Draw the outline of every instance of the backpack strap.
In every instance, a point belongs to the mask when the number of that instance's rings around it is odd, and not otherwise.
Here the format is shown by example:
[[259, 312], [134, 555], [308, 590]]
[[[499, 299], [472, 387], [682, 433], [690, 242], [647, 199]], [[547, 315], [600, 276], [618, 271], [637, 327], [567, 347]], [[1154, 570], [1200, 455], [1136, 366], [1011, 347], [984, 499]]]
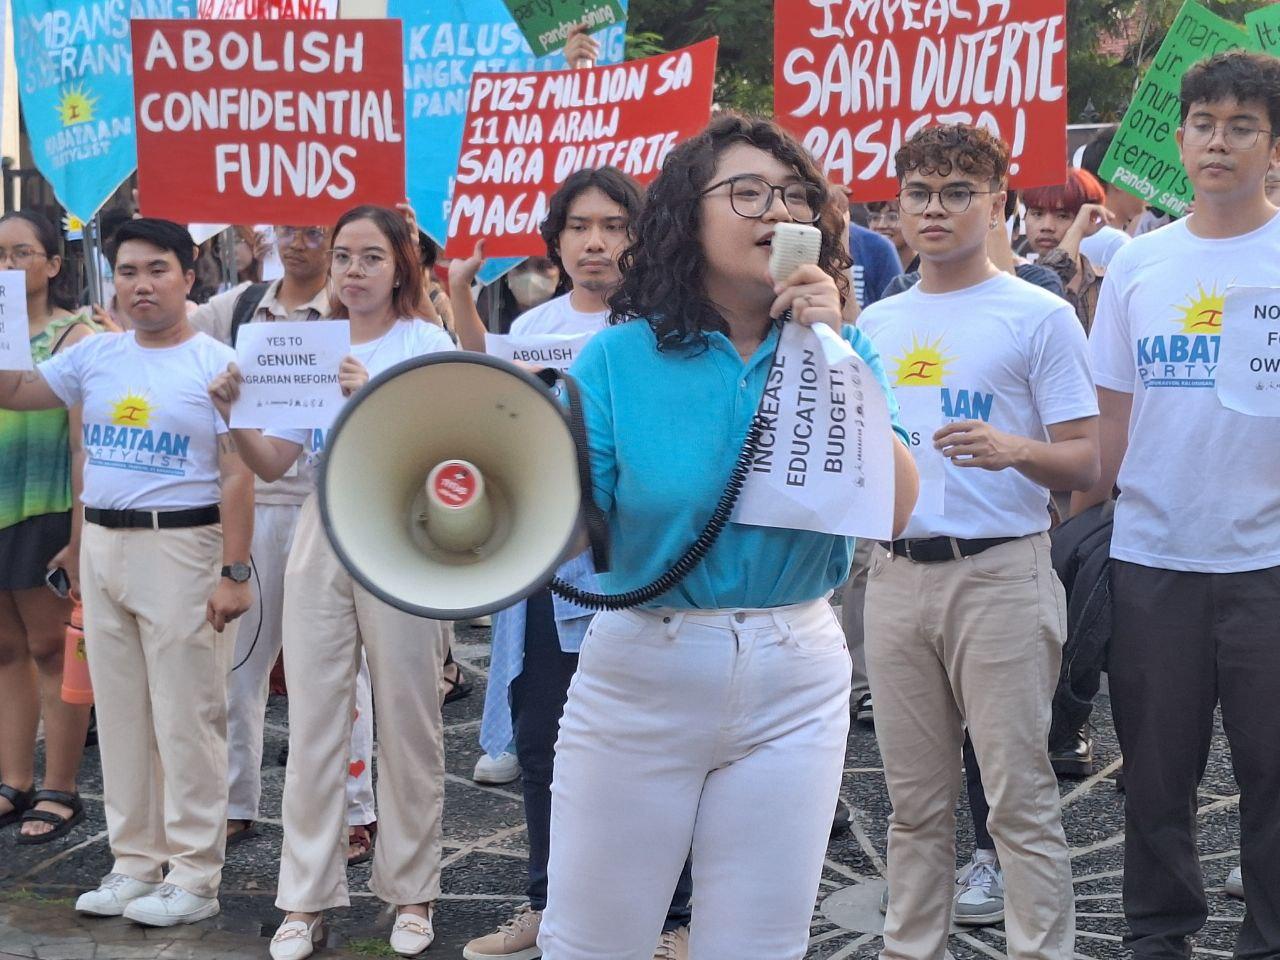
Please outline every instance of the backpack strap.
[[254, 283], [245, 288], [237, 298], [233, 308], [230, 331], [230, 345], [235, 348], [239, 329], [244, 324], [251, 321], [265, 295], [271, 283], [267, 281]]

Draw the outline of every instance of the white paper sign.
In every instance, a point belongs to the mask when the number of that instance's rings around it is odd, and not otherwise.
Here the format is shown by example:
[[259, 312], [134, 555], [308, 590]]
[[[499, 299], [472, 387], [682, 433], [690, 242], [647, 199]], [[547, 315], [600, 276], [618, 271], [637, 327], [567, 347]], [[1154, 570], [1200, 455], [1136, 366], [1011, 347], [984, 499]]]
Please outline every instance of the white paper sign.
[[824, 324], [809, 328], [787, 322], [765, 389], [761, 412], [768, 422], [733, 518], [738, 523], [886, 540], [891, 539], [894, 501], [894, 437], [884, 393], [870, 369], [840, 336]]
[[33, 369], [25, 287], [26, 272], [17, 270], [0, 271], [0, 370], [13, 370], [28, 371]]
[[894, 392], [899, 405], [899, 420], [911, 438], [910, 448], [919, 474], [919, 494], [913, 514], [918, 516], [943, 514], [947, 459], [934, 445], [933, 436], [944, 423], [940, 386], [900, 386]]
[[486, 351], [489, 355], [513, 362], [520, 362], [539, 367], [547, 367], [561, 370], [568, 369], [586, 343], [592, 338], [592, 333], [576, 334], [550, 334], [517, 336], [486, 334]]
[[323, 321], [252, 323], [243, 325], [238, 332], [237, 363], [244, 378], [238, 399], [231, 409], [231, 426], [236, 427], [279, 428], [321, 428], [332, 423], [345, 401], [338, 382], [340, 361], [351, 353], [349, 321]]
[[1219, 401], [1226, 407], [1247, 415], [1265, 417], [1280, 417], [1280, 287], [1234, 287], [1227, 290], [1220, 338], [1216, 386]]

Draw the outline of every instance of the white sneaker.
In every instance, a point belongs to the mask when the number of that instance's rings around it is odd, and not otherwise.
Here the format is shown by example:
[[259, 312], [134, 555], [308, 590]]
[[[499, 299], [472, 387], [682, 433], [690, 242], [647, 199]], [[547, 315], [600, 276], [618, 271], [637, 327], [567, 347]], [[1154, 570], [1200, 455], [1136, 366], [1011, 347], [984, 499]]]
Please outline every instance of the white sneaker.
[[127, 918], [148, 926], [163, 927], [191, 923], [206, 919], [220, 913], [220, 904], [216, 897], [212, 898], [202, 897], [168, 882], [162, 884], [151, 894], [133, 900], [124, 908], [123, 915]]
[[491, 785], [501, 785], [513, 782], [521, 777], [521, 770], [517, 757], [512, 753], [505, 751], [495, 757], [490, 757], [486, 754], [482, 754], [475, 766], [472, 779], [477, 783]]
[[1231, 870], [1225, 881], [1224, 888], [1227, 895], [1244, 900], [1245, 895], [1242, 877], [1242, 868], [1238, 866]]
[[158, 888], [160, 884], [140, 881], [124, 874], [112, 872], [104, 878], [97, 889], [82, 894], [76, 901], [75, 908], [78, 912], [101, 916], [119, 916], [123, 914], [126, 906], [130, 901], [150, 894]]
[[430, 947], [434, 939], [434, 932], [432, 918], [433, 908], [428, 907], [428, 918], [423, 918], [415, 914], [405, 913], [398, 914], [389, 939], [391, 949], [401, 956], [412, 957], [422, 953]]
[[317, 914], [310, 923], [300, 920], [284, 920], [270, 942], [269, 953], [272, 960], [304, 960], [312, 954], [316, 943], [323, 938], [323, 915]]
[[1001, 923], [1004, 918], [1004, 891], [1002, 870], [994, 858], [989, 859], [979, 853], [974, 854], [974, 859], [961, 871], [957, 881], [957, 890], [953, 903], [953, 919], [957, 924], [969, 926], [981, 926]]

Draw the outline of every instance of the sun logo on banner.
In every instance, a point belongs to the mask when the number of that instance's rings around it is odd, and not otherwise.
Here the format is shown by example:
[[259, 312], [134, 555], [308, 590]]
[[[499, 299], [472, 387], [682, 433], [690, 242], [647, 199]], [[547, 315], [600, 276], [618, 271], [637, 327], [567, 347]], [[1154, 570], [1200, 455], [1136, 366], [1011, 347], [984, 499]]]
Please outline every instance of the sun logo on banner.
[[154, 409], [146, 398], [131, 391], [113, 405], [111, 418], [113, 423], [119, 426], [145, 428], [150, 426], [150, 418]]
[[91, 95], [82, 84], [69, 87], [64, 90], [56, 108], [58, 112], [63, 126], [67, 127], [81, 123], [88, 122], [94, 119], [94, 110], [99, 98]]
[[1197, 294], [1187, 297], [1187, 304], [1176, 307], [1182, 315], [1178, 322], [1182, 323], [1183, 331], [1188, 334], [1220, 334], [1225, 306], [1225, 294], [1219, 293], [1216, 282], [1208, 292], [1201, 284], [1197, 284]]
[[942, 338], [929, 342], [921, 342], [913, 335], [912, 347], [905, 355], [897, 359], [897, 368], [894, 386], [941, 386], [947, 371], [947, 365], [955, 358], [942, 355]]

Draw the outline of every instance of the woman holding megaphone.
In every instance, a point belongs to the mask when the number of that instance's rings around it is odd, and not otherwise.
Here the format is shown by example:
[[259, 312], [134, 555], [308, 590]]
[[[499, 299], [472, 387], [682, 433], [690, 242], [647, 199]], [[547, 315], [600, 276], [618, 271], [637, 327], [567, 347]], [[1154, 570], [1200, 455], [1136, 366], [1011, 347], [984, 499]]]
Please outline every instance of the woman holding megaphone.
[[[310, 955], [321, 934], [322, 911], [349, 903], [346, 879], [347, 851], [344, 787], [361, 648], [366, 652], [376, 702], [395, 705], [395, 722], [381, 726], [377, 795], [380, 834], [370, 885], [375, 894], [396, 907], [397, 916], [390, 940], [393, 950], [409, 957], [426, 949], [434, 938], [431, 911], [440, 889], [444, 771], [440, 676], [445, 651], [442, 624], [409, 615], [383, 602], [354, 582], [331, 550], [314, 492], [303, 505], [285, 573], [283, 639], [289, 698], [290, 745], [283, 804], [284, 840], [276, 905], [288, 913], [270, 944], [274, 960], [298, 960]], [[443, 329], [420, 320], [423, 296], [416, 238], [398, 211], [365, 205], [343, 214], [331, 232], [330, 279], [336, 304], [331, 316], [351, 322], [352, 355], [343, 361], [338, 379], [349, 397], [373, 375], [411, 357], [454, 348]], [[245, 462], [266, 482], [277, 480], [306, 452], [302, 469], [316, 471], [325, 446], [325, 430], [231, 430]], [[240, 373], [233, 365], [208, 388], [225, 417], [239, 393]]]
[[[842, 773], [849, 719], [850, 663], [839, 623], [825, 600], [849, 570], [853, 541], [839, 535], [729, 524], [698, 567], [650, 605], [597, 615], [588, 633], [561, 722], [555, 757], [548, 900], [538, 943], [546, 960], [647, 960], [690, 846], [696, 895], [688, 953], [699, 960], [803, 958]], [[606, 593], [628, 592], [659, 577], [699, 534], [722, 494], [762, 395], [785, 313], [796, 323], [832, 325], [867, 362], [896, 412], [880, 359], [866, 337], [840, 322], [849, 266], [824, 179], [803, 146], [770, 121], [724, 115], [669, 155], [634, 226], [635, 241], [621, 257], [622, 282], [611, 302], [613, 325], [588, 342], [571, 370], [581, 388], [596, 502], [607, 518], [612, 538], [612, 569], [599, 577]], [[771, 240], [779, 223], [814, 223], [822, 233], [818, 261], [775, 279], [769, 272]], [[916, 497], [916, 472], [901, 428], [897, 428], [894, 530], [904, 527]]]

